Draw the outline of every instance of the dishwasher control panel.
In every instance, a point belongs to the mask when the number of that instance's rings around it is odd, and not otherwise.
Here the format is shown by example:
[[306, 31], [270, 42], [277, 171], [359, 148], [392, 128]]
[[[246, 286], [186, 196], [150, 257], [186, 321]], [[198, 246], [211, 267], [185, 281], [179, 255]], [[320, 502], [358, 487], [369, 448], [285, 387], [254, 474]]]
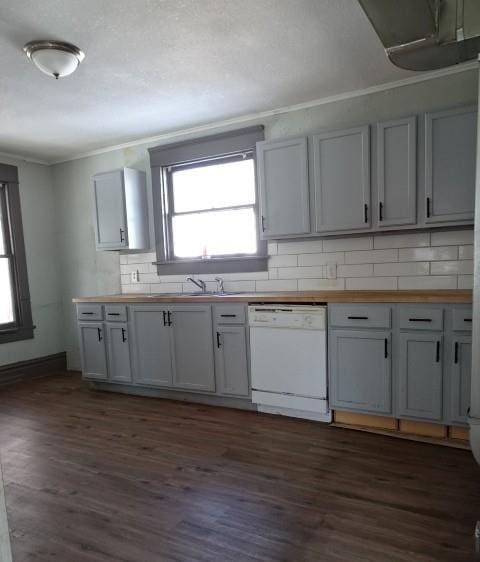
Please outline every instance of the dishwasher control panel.
[[310, 305], [299, 305], [295, 306], [283, 305], [250, 305], [248, 311], [249, 325], [253, 327], [287, 328], [294, 329], [326, 330], [326, 319], [327, 311], [326, 307]]

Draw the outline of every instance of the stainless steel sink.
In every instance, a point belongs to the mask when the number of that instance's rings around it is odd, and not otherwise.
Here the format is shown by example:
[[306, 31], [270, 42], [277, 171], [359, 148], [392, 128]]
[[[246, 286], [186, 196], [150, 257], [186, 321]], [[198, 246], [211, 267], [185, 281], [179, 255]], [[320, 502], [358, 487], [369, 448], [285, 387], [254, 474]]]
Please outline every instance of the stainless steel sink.
[[219, 297], [226, 296], [239, 295], [246, 294], [243, 292], [226, 292], [222, 293], [214, 291], [208, 291], [204, 293], [198, 292], [180, 292], [164, 293], [160, 293], [150, 294], [146, 295], [147, 298], [170, 297], [181, 297], [185, 296], [206, 297]]

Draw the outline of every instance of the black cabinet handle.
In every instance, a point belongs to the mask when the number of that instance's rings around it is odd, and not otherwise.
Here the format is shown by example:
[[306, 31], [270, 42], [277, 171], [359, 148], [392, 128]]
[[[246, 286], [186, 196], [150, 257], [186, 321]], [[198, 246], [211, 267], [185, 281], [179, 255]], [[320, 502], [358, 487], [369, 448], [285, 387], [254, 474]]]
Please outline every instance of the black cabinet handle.
[[172, 324], [171, 315], [172, 315], [171, 311], [168, 311], [167, 314], [168, 322], [168, 326], [171, 326]]
[[388, 358], [388, 340], [389, 339], [385, 338], [384, 343], [384, 357], [387, 358]]
[[459, 360], [458, 354], [459, 350], [459, 346], [458, 342], [455, 342], [454, 349], [454, 363], [457, 364], [458, 364], [458, 358]]
[[163, 311], [163, 322], [164, 326], [167, 326], [166, 315], [166, 311]]
[[221, 346], [220, 338], [220, 334], [217, 330], [216, 334], [217, 348], [220, 348]]
[[113, 313], [109, 312], [108, 314], [107, 312], [107, 315], [112, 316], [120, 316], [120, 313]]
[[124, 231], [121, 227], [119, 230], [120, 234], [120, 242], [124, 242], [125, 240], [124, 235]]
[[426, 215], [428, 219], [431, 215], [431, 201], [430, 197], [427, 197], [426, 200]]
[[439, 363], [440, 361], [440, 341], [437, 341], [436, 344], [436, 362]]
[[126, 342], [126, 331], [123, 327], [122, 330], [122, 342]]
[[432, 319], [428, 318], [409, 318], [409, 321], [412, 322], [432, 322]]
[[265, 224], [265, 218], [262, 214], [261, 219], [261, 224], [262, 232], [265, 232], [266, 229]]
[[383, 203], [381, 202], [379, 202], [379, 221], [383, 221]]
[[93, 312], [81, 312], [82, 315], [92, 315], [95, 313]]
[[364, 206], [364, 222], [367, 223], [368, 223], [368, 204], [365, 203]]
[[103, 337], [102, 339], [102, 332], [101, 328], [97, 328], [98, 340], [98, 341], [102, 341]]
[[221, 314], [220, 316], [223, 318], [234, 318], [238, 315], [234, 314]]
[[353, 320], [368, 320], [368, 316], [349, 316], [346, 318]]
[[472, 322], [472, 318], [464, 318], [464, 322], [472, 323], [470, 322]]

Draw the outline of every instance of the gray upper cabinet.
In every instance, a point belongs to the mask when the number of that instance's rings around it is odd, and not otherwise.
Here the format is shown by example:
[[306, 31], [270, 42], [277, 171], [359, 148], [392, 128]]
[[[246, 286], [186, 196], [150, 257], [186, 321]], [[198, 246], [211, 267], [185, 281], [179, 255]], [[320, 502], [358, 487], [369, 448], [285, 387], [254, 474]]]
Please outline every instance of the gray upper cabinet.
[[250, 392], [249, 383], [247, 350], [246, 329], [244, 326], [231, 326], [221, 325], [217, 327], [216, 335], [215, 362], [219, 393], [228, 395], [243, 396], [249, 396]]
[[471, 336], [456, 334], [452, 343], [452, 359], [451, 378], [450, 383], [451, 387], [450, 392], [450, 421], [455, 424], [466, 424], [470, 405], [471, 360], [472, 350], [472, 343]]
[[146, 184], [146, 174], [141, 171], [128, 168], [124, 168], [119, 170], [98, 174], [93, 177], [94, 210], [95, 214], [94, 218], [97, 250], [148, 249], [149, 245], [149, 235]]
[[389, 227], [416, 223], [416, 201], [417, 197], [416, 168], [417, 141], [416, 128], [416, 117], [411, 117], [403, 119], [380, 123], [377, 127], [377, 174], [378, 196], [378, 227]]
[[342, 231], [368, 229], [371, 224], [370, 193], [370, 168], [369, 125], [357, 128], [315, 135], [312, 137], [315, 231], [319, 233], [330, 231]]
[[392, 413], [391, 370], [391, 336], [389, 331], [359, 330], [331, 330], [330, 335], [330, 406], [334, 408], [388, 414]]
[[410, 417], [436, 421], [441, 421], [443, 417], [443, 375], [442, 371], [443, 343], [443, 338], [442, 334], [419, 332], [400, 333], [400, 341], [399, 356], [400, 360], [399, 371], [399, 406], [398, 411], [400, 417]]
[[172, 332], [173, 380], [174, 387], [190, 390], [196, 390], [214, 392], [215, 388], [212, 323], [211, 307], [202, 305], [184, 306], [179, 305], [170, 307], [170, 328]]
[[430, 223], [454, 221], [472, 221], [474, 217], [474, 206], [477, 116], [476, 109], [472, 107], [427, 114], [425, 118], [426, 137], [425, 144], [425, 188], [426, 222]]
[[107, 363], [107, 358], [105, 342], [105, 336], [103, 323], [99, 322], [79, 322], [80, 352], [83, 374], [86, 378], [100, 380], [107, 380], [108, 376]]
[[270, 238], [310, 234], [310, 226], [307, 142], [307, 141], [304, 137], [280, 141], [264, 141], [257, 144], [257, 159], [261, 212], [262, 238]]
[[168, 318], [168, 311], [166, 307], [154, 305], [139, 305], [130, 307], [132, 331], [132, 339], [131, 346], [133, 357], [134, 374], [135, 382], [145, 385], [154, 386], [171, 386], [173, 381], [172, 370], [171, 341], [170, 330]]
[[120, 382], [127, 383], [132, 381], [131, 369], [128, 326], [126, 323], [106, 323], [108, 353], [109, 373], [109, 380], [113, 382]]

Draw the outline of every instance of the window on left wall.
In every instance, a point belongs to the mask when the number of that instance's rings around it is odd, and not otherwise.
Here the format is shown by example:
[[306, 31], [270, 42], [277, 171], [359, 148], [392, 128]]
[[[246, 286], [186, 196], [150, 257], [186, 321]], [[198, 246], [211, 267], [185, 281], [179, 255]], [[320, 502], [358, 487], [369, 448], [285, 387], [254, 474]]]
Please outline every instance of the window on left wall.
[[0, 343], [10, 342], [33, 338], [33, 329], [30, 298], [25, 253], [17, 171], [16, 167], [0, 164]]

